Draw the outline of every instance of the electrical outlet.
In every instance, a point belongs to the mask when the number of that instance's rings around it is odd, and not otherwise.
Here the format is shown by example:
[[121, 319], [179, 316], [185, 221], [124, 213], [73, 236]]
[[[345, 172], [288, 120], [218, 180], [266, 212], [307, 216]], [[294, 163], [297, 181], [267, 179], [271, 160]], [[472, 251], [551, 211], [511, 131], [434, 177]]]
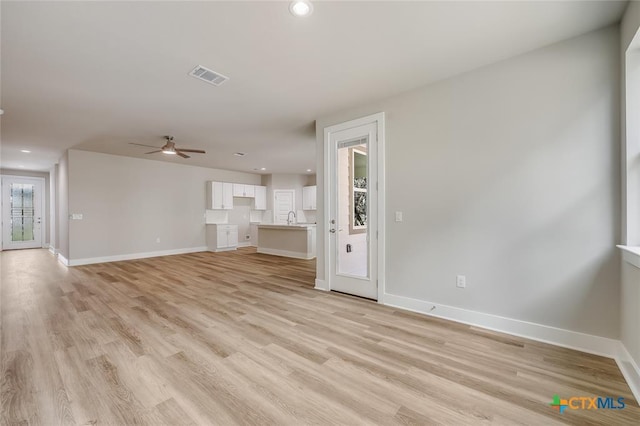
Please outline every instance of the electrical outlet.
[[403, 220], [403, 213], [400, 211], [396, 211], [395, 214], [395, 221], [398, 222], [402, 222]]
[[156, 242], [156, 243], [160, 243], [161, 239], [160, 241], [160, 237], [157, 237]]
[[459, 288], [466, 288], [466, 277], [463, 275], [458, 275], [456, 278], [456, 286]]

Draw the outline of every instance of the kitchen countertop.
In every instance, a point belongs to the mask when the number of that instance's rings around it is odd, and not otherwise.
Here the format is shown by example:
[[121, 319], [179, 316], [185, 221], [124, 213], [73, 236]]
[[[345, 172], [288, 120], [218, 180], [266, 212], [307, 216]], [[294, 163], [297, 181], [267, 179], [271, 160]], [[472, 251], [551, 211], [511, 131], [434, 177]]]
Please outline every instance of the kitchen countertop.
[[293, 230], [307, 230], [316, 227], [316, 224], [311, 224], [298, 223], [289, 225], [283, 224], [262, 224], [258, 225], [258, 228], [272, 229]]

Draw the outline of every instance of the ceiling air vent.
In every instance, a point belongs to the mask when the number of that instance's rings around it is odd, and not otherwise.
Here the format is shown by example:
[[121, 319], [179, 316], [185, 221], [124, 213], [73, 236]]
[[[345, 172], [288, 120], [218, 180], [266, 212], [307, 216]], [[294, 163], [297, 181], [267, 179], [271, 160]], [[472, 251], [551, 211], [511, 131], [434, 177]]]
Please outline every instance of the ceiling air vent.
[[216, 86], [220, 85], [230, 78], [215, 72], [202, 66], [198, 65], [189, 73], [189, 75]]

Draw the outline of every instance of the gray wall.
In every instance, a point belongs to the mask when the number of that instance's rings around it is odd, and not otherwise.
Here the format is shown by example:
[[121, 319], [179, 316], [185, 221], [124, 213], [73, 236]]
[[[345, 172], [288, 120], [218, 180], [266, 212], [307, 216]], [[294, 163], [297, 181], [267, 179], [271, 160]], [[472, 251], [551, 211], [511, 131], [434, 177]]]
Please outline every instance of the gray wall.
[[44, 186], [45, 198], [43, 215], [45, 226], [43, 229], [42, 242], [47, 245], [50, 244], [50, 234], [51, 230], [50, 213], [50, 176], [48, 172], [41, 172], [16, 169], [0, 169], [0, 175], [8, 175], [30, 177], [44, 178], [45, 182]]
[[55, 203], [57, 207], [57, 226], [56, 233], [58, 242], [57, 251], [68, 260], [69, 258], [69, 222], [68, 218], [69, 210], [69, 153], [67, 150], [60, 159], [58, 164], [56, 177], [57, 185], [56, 199]]
[[266, 222], [273, 223], [273, 191], [281, 189], [293, 189], [295, 192], [295, 210], [297, 211], [302, 210], [302, 206], [303, 202], [302, 197], [302, 188], [308, 185], [309, 175], [297, 174], [272, 174], [262, 176], [262, 185], [267, 186], [267, 210], [263, 219]]
[[620, 48], [621, 52], [622, 106], [622, 163], [623, 223], [622, 242], [627, 245], [640, 246], [640, 221], [636, 218], [640, 217], [640, 160], [640, 124], [637, 119], [627, 122], [626, 117], [637, 117], [640, 113], [640, 99], [636, 96], [626, 97], [626, 93], [640, 93], [640, 36], [636, 36], [640, 23], [640, 4], [636, 2], [630, 2], [621, 25], [621, 41]]
[[[69, 220], [69, 232], [70, 260], [202, 247], [206, 245], [204, 218], [205, 209], [206, 181], [211, 180], [251, 184], [260, 184], [260, 175], [228, 171], [75, 150], [69, 150], [69, 213], [83, 213], [83, 220]], [[160, 243], [155, 242], [160, 237]]]
[[[317, 121], [318, 191], [323, 194], [323, 129], [327, 126], [382, 111], [386, 112], [386, 272], [386, 292], [402, 296], [610, 338], [619, 338], [620, 259], [615, 247], [620, 234], [619, 97], [619, 28], [610, 27], [494, 64], [396, 97], [322, 118]], [[318, 279], [324, 279], [323, 240], [325, 221], [319, 204], [318, 217]], [[467, 289], [457, 289], [455, 285], [456, 274], [467, 275]], [[404, 222], [393, 222], [393, 211], [404, 211]]]

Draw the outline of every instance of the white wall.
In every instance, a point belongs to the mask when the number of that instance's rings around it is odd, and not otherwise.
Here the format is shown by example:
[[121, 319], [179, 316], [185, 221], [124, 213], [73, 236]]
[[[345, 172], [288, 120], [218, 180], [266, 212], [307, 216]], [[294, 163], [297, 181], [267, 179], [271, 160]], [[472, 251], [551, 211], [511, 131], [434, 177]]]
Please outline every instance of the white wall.
[[[184, 249], [197, 249], [205, 246], [205, 207], [206, 181], [211, 180], [251, 184], [260, 184], [260, 175], [213, 169], [75, 150], [69, 150], [69, 213], [83, 213], [83, 220], [69, 220], [69, 260], [74, 261], [81, 259]], [[160, 243], [155, 242], [160, 237]]]
[[[621, 24], [621, 38], [620, 49], [621, 53], [622, 109], [621, 119], [622, 129], [622, 189], [623, 223], [622, 242], [627, 245], [640, 246], [640, 124], [637, 119], [640, 112], [640, 33], [640, 2], [630, 2]], [[636, 393], [640, 391], [640, 269], [629, 262], [622, 261], [620, 323], [621, 321], [621, 340], [631, 358], [622, 364], [630, 384], [635, 383]], [[626, 117], [635, 118], [627, 122]], [[624, 96], [632, 93], [635, 96]], [[624, 256], [631, 256], [628, 252]]]
[[[327, 126], [382, 111], [386, 112], [386, 292], [397, 295], [609, 338], [619, 338], [620, 276], [619, 255], [614, 247], [620, 234], [619, 97], [619, 31], [615, 26], [553, 45], [386, 100], [317, 119], [318, 191], [323, 194], [323, 129]], [[318, 280], [324, 280], [323, 236], [326, 229], [319, 198], [318, 223]], [[467, 275], [467, 289], [457, 289], [455, 285], [456, 274]], [[393, 222], [393, 211], [404, 211], [404, 222]]]
[[[254, 198], [246, 198], [234, 197], [233, 201], [234, 205], [233, 210], [230, 210], [228, 216], [228, 223], [238, 225], [238, 240], [240, 244], [244, 243], [248, 244], [251, 241], [245, 237], [250, 235], [250, 214], [254, 204]], [[258, 178], [258, 185], [260, 184], [259, 177]]]

